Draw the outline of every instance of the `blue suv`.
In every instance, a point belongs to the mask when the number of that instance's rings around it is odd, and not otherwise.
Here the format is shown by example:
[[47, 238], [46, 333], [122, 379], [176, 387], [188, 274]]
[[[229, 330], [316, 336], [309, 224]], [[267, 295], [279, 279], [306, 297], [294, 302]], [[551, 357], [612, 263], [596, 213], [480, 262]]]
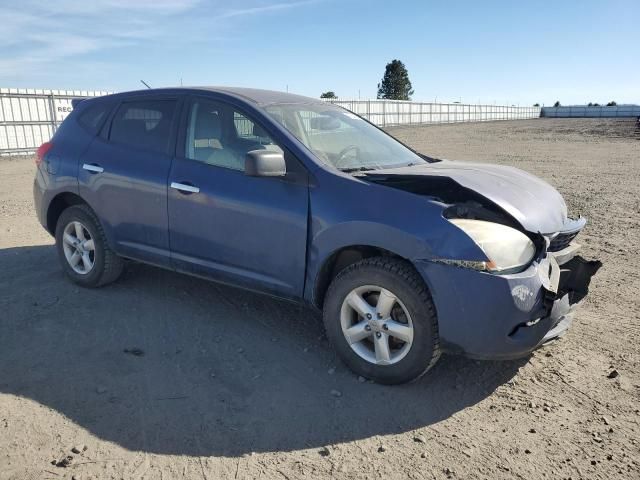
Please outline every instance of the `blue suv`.
[[178, 88], [129, 92], [80, 101], [52, 138], [38, 149], [34, 194], [39, 221], [55, 239], [61, 264], [69, 279], [84, 287], [99, 287], [119, 278], [126, 258], [305, 303], [321, 310], [328, 337], [345, 363], [358, 374], [382, 383], [401, 383], [420, 377], [434, 364], [442, 352], [460, 353], [474, 358], [508, 359], [522, 356], [567, 330], [575, 306], [586, 294], [590, 280], [601, 264], [579, 258], [574, 238], [585, 225], [584, 218], [570, 219], [562, 195], [542, 180], [511, 167], [438, 160], [416, 152], [357, 115], [329, 103], [286, 93], [238, 88]]

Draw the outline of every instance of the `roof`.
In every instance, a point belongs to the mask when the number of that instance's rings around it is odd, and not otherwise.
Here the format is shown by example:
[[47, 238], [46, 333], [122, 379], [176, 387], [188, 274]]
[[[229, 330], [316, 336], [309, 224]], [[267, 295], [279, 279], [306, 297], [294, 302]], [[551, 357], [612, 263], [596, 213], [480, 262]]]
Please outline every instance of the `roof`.
[[267, 90], [248, 88], [205, 86], [187, 87], [163, 88], [142, 90], [116, 93], [115, 96], [137, 94], [170, 93], [175, 93], [177, 91], [210, 91], [232, 96], [242, 100], [251, 102], [259, 106], [263, 106], [271, 104], [316, 104], [320, 103], [325, 104], [321, 100], [314, 98], [282, 92]]
[[298, 104], [321, 103], [321, 100], [315, 98], [277, 91], [248, 88], [224, 87], [194, 87], [192, 88], [211, 91], [229, 94], [240, 97], [260, 105], [265, 105], [279, 103]]

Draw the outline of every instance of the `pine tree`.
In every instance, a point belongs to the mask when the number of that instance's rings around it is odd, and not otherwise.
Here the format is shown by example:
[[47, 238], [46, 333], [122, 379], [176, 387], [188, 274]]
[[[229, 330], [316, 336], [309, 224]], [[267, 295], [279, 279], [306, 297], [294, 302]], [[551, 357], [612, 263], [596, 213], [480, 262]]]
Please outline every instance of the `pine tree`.
[[378, 91], [377, 98], [381, 99], [404, 100], [410, 100], [414, 92], [409, 77], [408, 72], [405, 66], [400, 60], [395, 59], [386, 65], [385, 74], [378, 86]]

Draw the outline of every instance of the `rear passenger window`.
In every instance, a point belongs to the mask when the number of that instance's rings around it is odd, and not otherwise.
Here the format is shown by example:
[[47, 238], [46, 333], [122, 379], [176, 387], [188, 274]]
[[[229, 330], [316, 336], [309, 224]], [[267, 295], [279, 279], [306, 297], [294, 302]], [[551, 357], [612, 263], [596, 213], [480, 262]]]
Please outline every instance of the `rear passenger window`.
[[115, 143], [123, 144], [161, 153], [166, 153], [171, 129], [171, 124], [176, 106], [176, 100], [149, 100], [124, 103], [118, 109], [112, 123], [110, 135], [110, 140]]
[[97, 133], [99, 127], [101, 123], [107, 115], [110, 109], [111, 105], [104, 102], [87, 106], [78, 118], [78, 122], [84, 127], [92, 133]]

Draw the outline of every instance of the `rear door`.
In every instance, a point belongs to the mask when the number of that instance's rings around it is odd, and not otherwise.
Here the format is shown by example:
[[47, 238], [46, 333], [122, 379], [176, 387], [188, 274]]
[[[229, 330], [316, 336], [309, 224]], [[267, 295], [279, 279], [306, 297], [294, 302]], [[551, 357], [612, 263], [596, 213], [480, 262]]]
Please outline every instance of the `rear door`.
[[256, 149], [282, 150], [265, 129], [237, 108], [229, 104], [195, 96], [186, 107], [183, 122], [184, 130], [176, 147], [176, 154], [169, 177], [168, 207], [170, 240], [173, 262], [176, 269], [287, 297], [300, 297], [303, 292], [306, 252], [308, 201], [308, 180], [306, 170], [289, 154], [285, 153], [288, 174], [284, 177], [252, 177], [244, 175], [244, 159], [248, 151]]
[[168, 266], [170, 261], [167, 214], [167, 182], [172, 156], [169, 152], [175, 147], [175, 128], [180, 99], [174, 96], [146, 96], [122, 101], [101, 133], [92, 143], [79, 161], [79, 192], [99, 216], [108, 237], [119, 254], [152, 263]]

